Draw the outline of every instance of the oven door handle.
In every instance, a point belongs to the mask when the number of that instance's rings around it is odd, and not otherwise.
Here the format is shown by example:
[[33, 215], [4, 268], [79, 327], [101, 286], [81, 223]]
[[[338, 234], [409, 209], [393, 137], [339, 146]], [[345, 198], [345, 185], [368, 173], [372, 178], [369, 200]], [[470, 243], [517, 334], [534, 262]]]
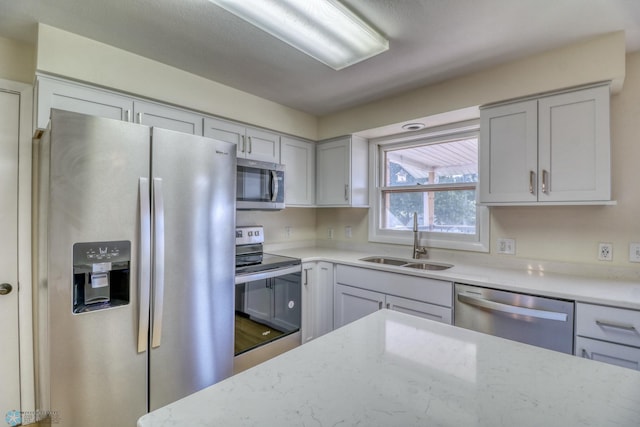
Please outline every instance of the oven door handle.
[[282, 276], [289, 274], [300, 272], [302, 271], [301, 265], [299, 264], [294, 266], [283, 268], [276, 268], [268, 270], [238, 275], [235, 276], [235, 284], [241, 284], [250, 282], [260, 280]]

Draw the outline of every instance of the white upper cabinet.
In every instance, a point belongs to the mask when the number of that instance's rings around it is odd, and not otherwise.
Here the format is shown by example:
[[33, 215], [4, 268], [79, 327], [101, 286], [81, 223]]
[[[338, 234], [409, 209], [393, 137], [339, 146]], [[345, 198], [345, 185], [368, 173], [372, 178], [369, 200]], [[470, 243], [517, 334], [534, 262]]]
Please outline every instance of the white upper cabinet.
[[136, 100], [134, 103], [134, 121], [137, 123], [176, 131], [201, 136], [203, 135], [203, 116], [188, 111], [150, 102]]
[[161, 104], [136, 99], [104, 90], [72, 82], [40, 76], [37, 82], [37, 93], [36, 98], [37, 110], [36, 127], [41, 128], [46, 128], [50, 115], [50, 109], [55, 108], [95, 116], [133, 122], [201, 136], [203, 132], [203, 117], [189, 111]]
[[223, 120], [207, 117], [204, 121], [204, 136], [229, 142], [235, 143], [237, 147], [237, 157], [276, 163], [280, 163], [280, 137], [278, 134], [255, 128], [244, 126], [240, 124]]
[[368, 198], [368, 143], [366, 139], [354, 136], [345, 136], [337, 139], [319, 143], [316, 148], [317, 180], [316, 205], [328, 207], [350, 206], [357, 207], [367, 207], [369, 203]]
[[480, 203], [489, 204], [590, 204], [611, 202], [610, 182], [611, 168], [610, 164], [609, 89], [608, 84], [579, 90], [485, 108], [481, 110], [480, 168]]
[[303, 206], [305, 207], [314, 206], [315, 202], [315, 143], [292, 138], [291, 137], [281, 136], [280, 156], [280, 163], [285, 165], [285, 202], [287, 206]]
[[133, 108], [133, 99], [124, 96], [78, 84], [51, 78], [38, 77], [36, 85], [35, 101], [36, 109], [36, 128], [43, 129], [47, 127], [50, 117], [50, 109], [54, 108], [101, 117], [130, 121]]

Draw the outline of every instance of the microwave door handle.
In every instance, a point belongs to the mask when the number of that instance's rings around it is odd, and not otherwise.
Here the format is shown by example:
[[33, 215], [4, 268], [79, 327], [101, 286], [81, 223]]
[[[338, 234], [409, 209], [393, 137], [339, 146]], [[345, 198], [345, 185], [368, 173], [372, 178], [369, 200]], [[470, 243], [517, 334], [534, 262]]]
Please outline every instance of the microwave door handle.
[[271, 200], [272, 202], [276, 202], [278, 196], [279, 190], [279, 185], [277, 177], [277, 171], [273, 170], [271, 172], [271, 185], [272, 195]]

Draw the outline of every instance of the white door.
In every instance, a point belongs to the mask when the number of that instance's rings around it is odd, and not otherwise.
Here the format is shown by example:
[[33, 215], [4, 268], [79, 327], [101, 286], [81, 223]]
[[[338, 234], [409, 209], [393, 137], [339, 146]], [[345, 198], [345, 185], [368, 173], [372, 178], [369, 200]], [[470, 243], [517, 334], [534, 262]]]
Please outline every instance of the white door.
[[18, 154], [20, 99], [20, 94], [0, 90], [0, 237], [0, 307], [0, 340], [2, 349], [0, 353], [0, 420], [5, 419], [11, 426], [14, 419], [9, 411], [20, 411], [19, 354], [18, 305], [18, 243], [17, 238], [18, 220], [17, 216], [18, 178]]

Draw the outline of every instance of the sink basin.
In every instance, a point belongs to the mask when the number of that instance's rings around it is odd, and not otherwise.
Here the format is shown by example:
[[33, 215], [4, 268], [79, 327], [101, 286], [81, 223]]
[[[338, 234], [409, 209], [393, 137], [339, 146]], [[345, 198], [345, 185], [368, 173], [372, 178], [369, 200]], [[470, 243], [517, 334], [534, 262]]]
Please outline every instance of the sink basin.
[[372, 262], [380, 264], [385, 264], [390, 265], [399, 266], [407, 264], [406, 260], [392, 258], [380, 257], [370, 257], [361, 259], [363, 261]]
[[403, 267], [405, 267], [424, 270], [431, 270], [433, 271], [444, 270], [452, 267], [452, 265], [446, 264], [439, 264], [423, 262], [415, 262], [417, 263], [412, 263], [404, 264]]
[[436, 271], [443, 270], [453, 267], [449, 264], [442, 264], [423, 261], [413, 261], [404, 259], [381, 257], [383, 256], [375, 256], [360, 259], [363, 261], [381, 264], [405, 267], [416, 269]]

